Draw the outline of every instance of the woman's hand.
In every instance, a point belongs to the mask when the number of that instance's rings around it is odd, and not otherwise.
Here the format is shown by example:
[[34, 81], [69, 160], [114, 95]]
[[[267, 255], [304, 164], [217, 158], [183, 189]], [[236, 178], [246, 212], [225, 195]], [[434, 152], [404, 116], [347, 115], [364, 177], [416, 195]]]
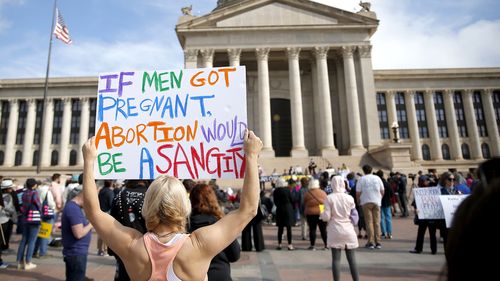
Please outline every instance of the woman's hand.
[[244, 143], [244, 150], [246, 155], [258, 155], [260, 152], [263, 146], [263, 144], [260, 138], [255, 135], [253, 131], [247, 129], [245, 134]]
[[84, 161], [87, 162], [93, 163], [97, 156], [97, 151], [95, 143], [95, 137], [91, 137], [82, 147], [82, 150]]

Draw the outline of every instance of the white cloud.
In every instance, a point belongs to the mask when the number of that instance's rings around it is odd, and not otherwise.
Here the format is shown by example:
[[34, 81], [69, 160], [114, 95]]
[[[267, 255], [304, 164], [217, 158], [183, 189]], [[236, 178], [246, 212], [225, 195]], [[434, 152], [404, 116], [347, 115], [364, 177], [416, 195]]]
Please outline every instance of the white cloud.
[[24, 0], [0, 0], [0, 33], [1, 33], [12, 26], [9, 20], [4, 15], [4, 8], [7, 4], [12, 5], [19, 5], [24, 3]]

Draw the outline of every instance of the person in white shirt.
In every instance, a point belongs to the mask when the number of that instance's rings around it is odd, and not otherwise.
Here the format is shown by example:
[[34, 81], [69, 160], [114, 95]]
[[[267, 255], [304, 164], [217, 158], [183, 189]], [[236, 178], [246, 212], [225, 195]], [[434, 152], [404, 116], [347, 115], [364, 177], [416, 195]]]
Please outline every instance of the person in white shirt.
[[356, 196], [359, 203], [362, 207], [366, 225], [366, 231], [368, 236], [368, 240], [365, 247], [371, 249], [381, 249], [381, 240], [380, 217], [381, 200], [384, 193], [384, 188], [383, 183], [379, 177], [372, 174], [372, 167], [369, 165], [364, 165], [362, 168], [365, 175], [358, 180], [356, 188]]

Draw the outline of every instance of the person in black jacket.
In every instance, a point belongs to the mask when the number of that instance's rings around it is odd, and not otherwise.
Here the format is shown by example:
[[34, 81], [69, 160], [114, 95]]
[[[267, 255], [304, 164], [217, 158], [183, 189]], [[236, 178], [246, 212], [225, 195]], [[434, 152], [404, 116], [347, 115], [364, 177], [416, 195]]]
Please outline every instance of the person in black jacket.
[[[113, 200], [110, 213], [116, 220], [125, 226], [133, 228], [143, 233], [147, 232], [145, 221], [141, 214], [146, 191], [150, 183], [149, 181], [141, 180], [127, 180], [123, 189], [117, 194]], [[125, 268], [123, 261], [108, 248], [108, 255], [114, 255], [117, 263], [114, 281], [130, 281], [130, 278]]]
[[[98, 194], [99, 203], [100, 207], [103, 212], [110, 213], [110, 212], [115, 194], [114, 195], [113, 186], [114, 182], [111, 180], [105, 180], [104, 185], [100, 190]], [[98, 249], [97, 254], [101, 256], [104, 256], [106, 252], [106, 248], [107, 248], [105, 244], [99, 236], [98, 237], [97, 243], [97, 247]]]
[[[190, 191], [190, 199], [192, 207], [192, 212], [190, 218], [189, 232], [192, 232], [199, 228], [210, 225], [222, 218], [223, 214], [222, 210], [218, 203], [217, 197], [213, 188], [205, 184], [198, 184]], [[240, 257], [240, 246], [237, 240], [235, 240], [221, 252], [214, 257], [211, 261], [207, 275], [209, 281], [232, 281], [230, 267], [230, 263], [237, 261]]]
[[262, 221], [267, 217], [269, 212], [266, 205], [265, 206], [262, 199], [264, 196], [264, 190], [262, 190], [260, 195], [261, 201], [260, 208], [257, 210], [257, 214], [243, 230], [241, 239], [242, 247], [242, 251], [252, 251], [252, 233], [253, 235], [253, 240], [255, 249], [258, 253], [265, 249], [263, 232], [262, 227]]

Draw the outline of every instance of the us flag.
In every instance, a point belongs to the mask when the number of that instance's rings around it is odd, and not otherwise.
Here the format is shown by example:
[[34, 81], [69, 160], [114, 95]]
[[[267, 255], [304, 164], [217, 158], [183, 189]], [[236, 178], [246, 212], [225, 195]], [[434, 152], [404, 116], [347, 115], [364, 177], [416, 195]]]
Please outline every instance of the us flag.
[[57, 39], [59, 39], [65, 43], [67, 44], [71, 44], [73, 42], [72, 41], [69, 35], [69, 30], [65, 24], [64, 20], [60, 12], [56, 7], [56, 19], [57, 17], [56, 23], [53, 34], [55, 35]]

